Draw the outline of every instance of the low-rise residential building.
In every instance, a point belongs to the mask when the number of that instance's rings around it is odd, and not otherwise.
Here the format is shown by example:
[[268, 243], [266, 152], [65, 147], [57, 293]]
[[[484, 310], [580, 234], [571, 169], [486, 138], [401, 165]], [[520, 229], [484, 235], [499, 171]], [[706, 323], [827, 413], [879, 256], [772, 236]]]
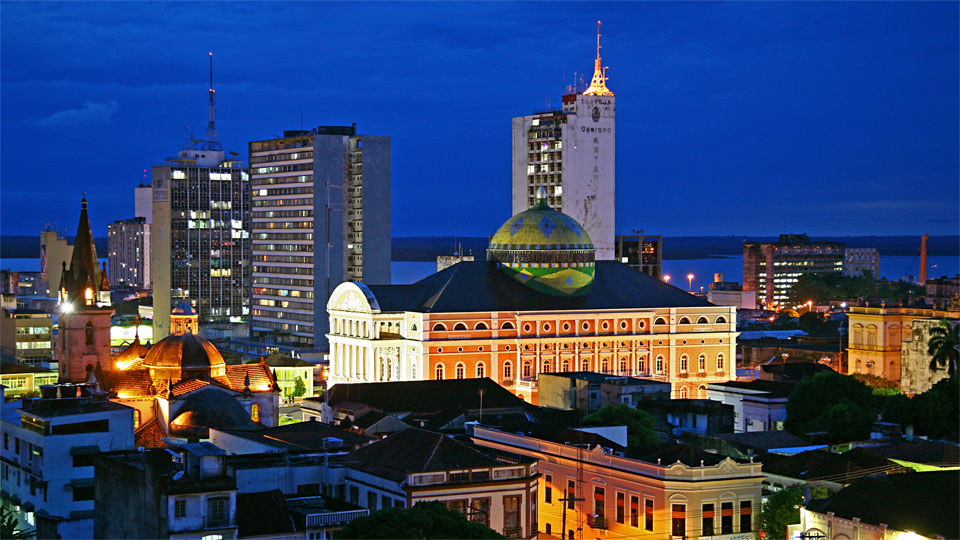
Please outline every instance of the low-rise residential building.
[[0, 366], [0, 384], [6, 387], [5, 394], [7, 398], [14, 399], [26, 395], [39, 395], [41, 385], [56, 384], [59, 376], [58, 372], [38, 367], [3, 362]]
[[844, 258], [843, 273], [845, 276], [858, 277], [868, 274], [874, 277], [879, 277], [879, 251], [875, 248], [851, 248], [847, 247], [844, 251]]
[[3, 440], [0, 452], [0, 466], [2, 477], [2, 504], [4, 509], [13, 509], [18, 521], [26, 528], [36, 528], [38, 538], [88, 538], [94, 535], [94, 457], [101, 452], [129, 450], [134, 447], [133, 409], [108, 401], [105, 395], [93, 394], [90, 386], [66, 384], [42, 387], [41, 397], [3, 404], [0, 425]]
[[904, 474], [867, 476], [825, 499], [813, 500], [801, 507], [800, 524], [793, 529], [804, 538], [821, 538], [827, 540], [923, 540], [960, 538], [960, 523], [957, 518], [957, 510], [960, 506], [960, 474], [956, 471], [936, 472], [916, 472]]
[[925, 295], [925, 304], [932, 307], [943, 306], [953, 306], [955, 310], [960, 302], [960, 274], [953, 277], [948, 277], [944, 276], [936, 279], [928, 279], [925, 283], [926, 294]]
[[734, 433], [774, 430], [781, 430], [786, 419], [786, 408], [789, 395], [794, 386], [788, 383], [758, 380], [746, 382], [734, 381], [710, 386], [707, 393], [709, 399], [734, 406]]
[[[263, 359], [264, 363], [273, 371], [276, 381], [280, 388], [281, 399], [289, 400], [302, 397], [310, 397], [314, 395], [314, 373], [317, 365], [304, 360], [279, 353], [273, 353]], [[297, 393], [298, 379], [303, 385], [302, 392]]]
[[707, 435], [722, 433], [732, 433], [734, 422], [734, 407], [729, 405], [707, 399], [670, 399], [640, 402], [636, 408], [649, 414], [654, 419], [654, 428], [662, 441], [669, 441], [686, 433], [695, 433]]
[[211, 443], [224, 450], [230, 455], [238, 454], [281, 453], [289, 454], [322, 452], [328, 449], [345, 447], [347, 451], [361, 447], [377, 438], [345, 430], [333, 425], [312, 421], [308, 421], [257, 430], [233, 429], [209, 429]]
[[409, 508], [422, 501], [439, 501], [464, 514], [471, 520], [481, 523], [510, 538], [533, 538], [537, 532], [538, 477], [536, 460], [517, 456], [505, 460], [496, 458], [487, 450], [440, 434], [412, 427], [336, 459], [336, 464], [340, 466], [338, 493], [349, 502], [373, 510], [392, 507]]
[[236, 511], [236, 480], [227, 472], [225, 452], [208, 442], [180, 443], [173, 439], [166, 439], [168, 449], [126, 452], [100, 456], [96, 461], [96, 507], [93, 530], [95, 538], [143, 538], [227, 540], [237, 538]]
[[478, 426], [472, 431], [475, 444], [538, 459], [540, 473], [539, 532], [565, 538], [696, 538], [700, 537], [753, 539], [759, 522], [762, 477], [761, 464], [733, 459], [695, 450], [687, 445], [660, 446], [631, 453], [603, 446], [573, 445], [568, 434], [558, 433], [554, 437], [546, 430], [538, 431], [535, 426], [526, 432], [509, 432]]
[[659, 399], [669, 399], [671, 395], [671, 385], [667, 382], [624, 376], [615, 376], [602, 373], [577, 371], [579, 372], [543, 373], [539, 378], [539, 402], [540, 406], [567, 409], [577, 409], [589, 414], [606, 406], [622, 404], [633, 406], [638, 402]]
[[303, 539], [316, 540], [329, 540], [333, 538], [333, 532], [341, 528], [354, 518], [370, 515], [370, 510], [325, 496], [288, 496], [277, 490], [249, 493], [237, 493], [237, 515], [238, 537], [246, 539], [261, 538], [276, 540], [280, 539], [299, 540]]

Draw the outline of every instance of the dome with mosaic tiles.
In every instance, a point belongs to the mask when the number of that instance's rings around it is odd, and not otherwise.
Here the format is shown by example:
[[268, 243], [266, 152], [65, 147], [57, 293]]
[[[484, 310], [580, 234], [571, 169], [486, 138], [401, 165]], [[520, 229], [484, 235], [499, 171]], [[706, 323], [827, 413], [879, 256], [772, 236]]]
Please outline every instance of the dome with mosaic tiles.
[[575, 296], [587, 293], [593, 283], [595, 267], [595, 248], [586, 230], [573, 218], [552, 208], [547, 204], [544, 191], [541, 187], [533, 207], [512, 217], [502, 225], [491, 239], [487, 252], [487, 261], [494, 261], [506, 273], [516, 280], [540, 292], [560, 296]]

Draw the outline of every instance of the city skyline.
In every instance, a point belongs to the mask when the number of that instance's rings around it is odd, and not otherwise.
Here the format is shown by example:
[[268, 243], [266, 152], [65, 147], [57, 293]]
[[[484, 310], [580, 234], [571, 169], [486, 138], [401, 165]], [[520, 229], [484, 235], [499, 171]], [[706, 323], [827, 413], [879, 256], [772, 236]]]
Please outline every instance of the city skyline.
[[[393, 235], [486, 235], [511, 215], [511, 117], [560, 106], [560, 97], [576, 71], [587, 81], [592, 71], [596, 19], [603, 19], [603, 56], [610, 87], [618, 96], [617, 233], [640, 229], [659, 234], [770, 234], [801, 229], [813, 234], [955, 234], [958, 227], [957, 4], [589, 4], [422, 4], [384, 5], [272, 4], [269, 11], [252, 4], [5, 4], [2, 21], [2, 115], [2, 233], [34, 235], [50, 220], [68, 228], [83, 190], [90, 200], [95, 235], [104, 236], [108, 222], [133, 216], [133, 190], [151, 166], [176, 153], [188, 123], [194, 137], [203, 137], [206, 120], [207, 51], [214, 51], [219, 131], [225, 148], [247, 161], [246, 144], [295, 129], [350, 123], [393, 138]], [[30, 199], [39, 197], [49, 211], [37, 212]]]

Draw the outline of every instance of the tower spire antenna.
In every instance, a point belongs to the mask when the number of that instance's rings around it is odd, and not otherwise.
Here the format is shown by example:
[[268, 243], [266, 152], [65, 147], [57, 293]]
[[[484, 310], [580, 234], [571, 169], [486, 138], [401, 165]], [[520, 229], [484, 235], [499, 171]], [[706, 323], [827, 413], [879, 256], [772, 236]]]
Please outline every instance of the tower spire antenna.
[[597, 52], [595, 62], [595, 70], [589, 87], [584, 91], [584, 95], [601, 96], [611, 96], [615, 95], [606, 87], [605, 69], [602, 65], [602, 61], [600, 51], [601, 47], [600, 40], [601, 35], [600, 28], [603, 21], [597, 20], [597, 43], [596, 48]]
[[210, 150], [221, 150], [218, 134], [215, 123], [215, 90], [213, 84], [213, 52], [209, 51], [209, 120], [207, 130], [207, 144]]

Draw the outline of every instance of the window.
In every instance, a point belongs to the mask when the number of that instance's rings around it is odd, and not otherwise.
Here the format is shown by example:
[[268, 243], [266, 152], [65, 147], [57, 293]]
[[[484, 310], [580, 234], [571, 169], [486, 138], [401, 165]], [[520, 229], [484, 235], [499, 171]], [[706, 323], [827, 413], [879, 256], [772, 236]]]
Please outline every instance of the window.
[[550, 373], [551, 371], [551, 365], [550, 361], [544, 361], [543, 366], [542, 372], [545, 373]]
[[440, 323], [436, 323], [432, 328], [433, 331], [446, 331], [446, 328], [444, 324]]
[[511, 322], [505, 322], [499, 327], [503, 330], [512, 329], [516, 328], [515, 327]]
[[376, 511], [377, 509], [378, 498], [377, 493], [372, 491], [367, 491], [367, 508], [372, 511]]
[[521, 532], [520, 510], [521, 496], [503, 496], [504, 514], [504, 534], [507, 536]]
[[141, 422], [141, 414], [139, 410], [138, 409], [134, 409], [133, 416], [133, 424], [134, 430], [135, 430], [139, 429]]
[[4, 433], [3, 436], [3, 446], [5, 450], [9, 450], [9, 433]]
[[251, 406], [251, 419], [253, 422], [260, 423], [261, 419], [261, 409], [260, 404], [254, 403]]
[[583, 360], [582, 363], [582, 371], [590, 371], [590, 369], [589, 360]]
[[566, 500], [567, 508], [572, 510], [575, 509], [575, 481], [571, 480], [567, 480]]
[[349, 488], [350, 500], [351, 504], [358, 505], [359, 503], [359, 487], [352, 484]]
[[660, 317], [659, 317], [655, 319], [654, 324], [655, 325], [665, 325], [666, 323], [665, 319]]
[[700, 385], [698, 391], [698, 398], [701, 399], [708, 399], [707, 387], [704, 385]]
[[638, 359], [637, 368], [637, 372], [640, 373], [644, 373], [646, 370], [645, 361], [645, 357], [641, 355]]
[[72, 501], [82, 501], [93, 500], [95, 497], [95, 486], [87, 486], [85, 487], [73, 487]]
[[608, 361], [604, 358], [601, 362], [601, 372], [603, 373], [607, 373], [609, 368]]
[[604, 516], [605, 512], [605, 495], [604, 488], [595, 485], [594, 494], [594, 513], [598, 519], [602, 520]]
[[625, 523], [625, 494], [621, 492], [617, 492], [616, 497], [616, 523]]
[[475, 325], [475, 330], [488, 330], [489, 328], [487, 324], [483, 322], [480, 322]]
[[702, 507], [702, 525], [701, 536], [712, 536], [714, 533], [714, 504], [704, 504]]
[[721, 502], [721, 534], [733, 534], [733, 501], [729, 502]]
[[545, 492], [544, 490], [545, 503], [550, 504], [552, 503], [552, 475], [545, 475]]
[[672, 536], [685, 536], [685, 532], [686, 528], [685, 523], [685, 504], [672, 504]]
[[752, 530], [752, 502], [748, 500], [740, 502], [740, 533], [751, 532]]
[[663, 373], [664, 367], [664, 358], [662, 355], [658, 355], [656, 359], [655, 365], [655, 369], [656, 373]]
[[570, 370], [570, 364], [569, 360], [564, 359], [562, 362], [561, 367], [561, 371], [564, 372], [569, 372]]
[[719, 324], [727, 322], [724, 316], [718, 316], [715, 321], [715, 323]]
[[623, 358], [620, 360], [619, 367], [619, 374], [623, 375], [627, 372], [626, 365], [626, 360], [627, 359]]
[[654, 501], [651, 499], [645, 499], [645, 520], [644, 527], [646, 531], [654, 531]]
[[527, 378], [531, 377], [531, 365], [530, 361], [524, 361], [522, 365], [522, 377]]
[[462, 331], [467, 330], [467, 327], [465, 323], [459, 322], [454, 325], [453, 330], [456, 331]]
[[687, 399], [688, 395], [688, 391], [686, 387], [681, 387], [679, 391], [679, 398], [682, 399]]
[[455, 369], [455, 378], [458, 379], [464, 379], [465, 373], [465, 367], [463, 363], [457, 363]]
[[688, 357], [686, 354], [682, 354], [680, 358], [680, 373], [686, 373], [688, 368]]
[[489, 526], [490, 520], [490, 506], [491, 500], [488, 496], [484, 498], [476, 498], [471, 500], [470, 516], [469, 514], [470, 521], [482, 523], [487, 526]]
[[719, 372], [723, 372], [724, 370], [724, 357], [722, 353], [717, 354], [717, 371]]
[[476, 365], [476, 376], [477, 378], [481, 378], [485, 377], [485, 366], [483, 362], [481, 362]]
[[639, 527], [639, 497], [635, 495], [631, 495], [630, 500], [630, 526], [635, 527], [635, 528]]
[[684, 325], [682, 324], [691, 324], [691, 322], [689, 318], [684, 316], [683, 318], [682, 316], [678, 322], [678, 324]]
[[435, 378], [436, 380], [440, 380], [444, 379], [444, 366], [441, 364], [437, 364], [435, 367]]
[[186, 516], [186, 499], [177, 499], [174, 503], [174, 514], [176, 518], [181, 518]]
[[208, 506], [207, 527], [224, 527], [229, 525], [228, 504], [228, 497], [215, 497], [207, 500]]
[[705, 317], [702, 316], [698, 318], [697, 323], [698, 324], [708, 324], [708, 319]]
[[505, 361], [503, 365], [503, 380], [512, 380], [512, 363], [509, 361]]
[[94, 345], [94, 328], [91, 321], [86, 323], [85, 328], [85, 345]]

